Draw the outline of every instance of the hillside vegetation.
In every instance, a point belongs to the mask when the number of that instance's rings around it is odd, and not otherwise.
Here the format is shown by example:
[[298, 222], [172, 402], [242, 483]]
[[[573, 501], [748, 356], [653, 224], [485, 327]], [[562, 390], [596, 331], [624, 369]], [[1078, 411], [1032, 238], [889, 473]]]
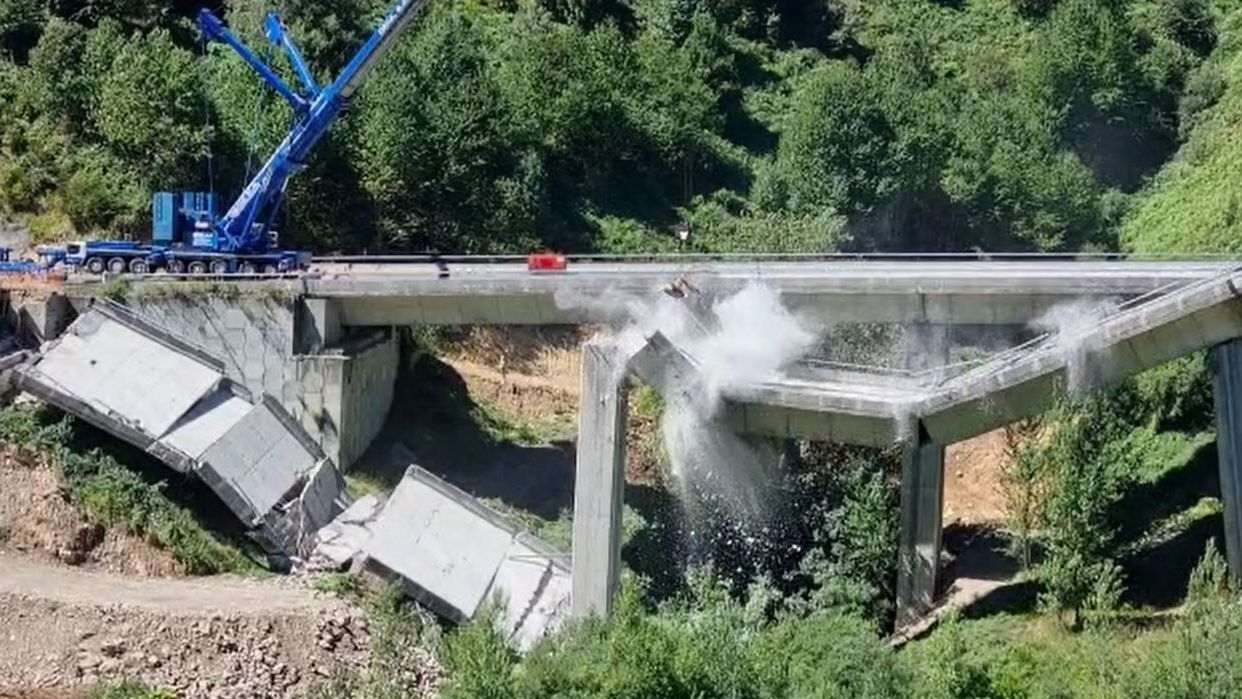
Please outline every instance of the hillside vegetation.
[[1242, 197], [1236, 185], [1242, 171], [1242, 72], [1242, 16], [1232, 12], [1222, 26], [1220, 48], [1190, 77], [1183, 98], [1181, 131], [1187, 138], [1174, 159], [1159, 172], [1124, 227], [1123, 242], [1130, 249], [1146, 252], [1237, 252], [1242, 250]]
[[[435, 3], [385, 61], [291, 189], [281, 231], [316, 251], [522, 252], [544, 245], [568, 251], [656, 251], [676, 248], [675, 226], [690, 225], [692, 250], [1058, 250], [1114, 247], [1131, 198], [1189, 138], [1178, 161], [1124, 230], [1137, 248], [1150, 236], [1174, 235], [1170, 220], [1203, 236], [1203, 224], [1229, 217], [1228, 172], [1232, 105], [1234, 0], [1056, 2], [1052, 0], [787, 1], [783, 0], [472, 0]], [[142, 235], [148, 227], [149, 194], [155, 189], [212, 188], [231, 199], [289, 124], [289, 110], [226, 46], [199, 46], [189, 18], [197, 2], [11, 0], [0, 12], [0, 206], [45, 238], [80, 233]], [[366, 35], [387, 0], [335, 3], [290, 0], [274, 3], [214, 0], [234, 28], [293, 81], [282, 57], [258, 34], [263, 8], [281, 9], [322, 81], [335, 74]], [[1181, 201], [1190, 189], [1212, 206], [1161, 206], [1158, 199]]]

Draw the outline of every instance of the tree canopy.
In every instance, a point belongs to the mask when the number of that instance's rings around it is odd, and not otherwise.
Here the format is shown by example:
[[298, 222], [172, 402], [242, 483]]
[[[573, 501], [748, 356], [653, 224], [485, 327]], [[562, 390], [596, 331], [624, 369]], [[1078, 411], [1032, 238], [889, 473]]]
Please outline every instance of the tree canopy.
[[[566, 251], [755, 250], [1062, 250], [1179, 247], [1182, 235], [1149, 231], [1233, 226], [1233, 198], [1205, 193], [1237, 159], [1226, 155], [1233, 101], [1235, 0], [1057, 2], [1020, 0], [726, 0], [474, 0], [433, 4], [384, 61], [291, 187], [280, 226], [293, 242], [320, 251], [525, 252], [542, 246]], [[0, 10], [0, 206], [11, 217], [25, 217], [40, 237], [80, 234], [143, 236], [149, 224], [149, 194], [157, 189], [212, 188], [227, 199], [235, 195], [289, 126], [288, 108], [225, 46], [201, 47], [191, 22], [198, 3], [147, 3], [124, 0], [13, 0]], [[321, 81], [332, 77], [361, 43], [388, 3], [246, 2], [211, 2], [237, 32], [291, 78], [282, 56], [262, 39], [263, 9], [280, 9]], [[1185, 199], [1189, 187], [1206, 200], [1195, 210], [1161, 201]], [[688, 228], [692, 236], [682, 244], [673, 232]]]

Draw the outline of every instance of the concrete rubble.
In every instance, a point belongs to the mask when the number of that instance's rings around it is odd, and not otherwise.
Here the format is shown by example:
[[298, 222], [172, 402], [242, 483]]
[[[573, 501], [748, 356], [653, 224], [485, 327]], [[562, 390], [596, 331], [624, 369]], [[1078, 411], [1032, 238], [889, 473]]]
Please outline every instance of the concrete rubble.
[[570, 570], [564, 555], [519, 529], [463, 491], [413, 465], [383, 505], [373, 498], [362, 499], [320, 532], [311, 564], [336, 569], [350, 561], [387, 579], [398, 581], [409, 595], [439, 615], [455, 621], [469, 619], [493, 601], [500, 605], [498, 622], [504, 635], [518, 649], [527, 649], [548, 632], [560, 626], [569, 615], [571, 584]]

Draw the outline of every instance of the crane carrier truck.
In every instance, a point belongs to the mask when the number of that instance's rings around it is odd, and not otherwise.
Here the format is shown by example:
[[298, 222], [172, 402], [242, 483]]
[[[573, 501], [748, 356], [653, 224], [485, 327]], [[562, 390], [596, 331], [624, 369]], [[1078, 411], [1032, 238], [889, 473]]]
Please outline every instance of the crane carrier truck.
[[218, 214], [216, 194], [209, 192], [162, 192], [154, 194], [151, 242], [116, 240], [88, 240], [65, 245], [62, 261], [92, 274], [132, 272], [142, 274], [163, 270], [178, 274], [229, 274], [284, 273], [305, 269], [310, 263], [310, 253], [280, 249], [273, 225], [290, 178], [305, 165], [315, 144], [323, 137], [376, 66], [429, 0], [399, 0], [384, 16], [379, 25], [332, 83], [320, 86], [279, 16], [268, 12], [264, 26], [267, 39], [282, 48], [301, 84], [290, 86], [206, 8], [199, 11], [197, 20], [204, 39], [225, 42], [290, 106], [295, 116], [292, 128], [222, 216]]

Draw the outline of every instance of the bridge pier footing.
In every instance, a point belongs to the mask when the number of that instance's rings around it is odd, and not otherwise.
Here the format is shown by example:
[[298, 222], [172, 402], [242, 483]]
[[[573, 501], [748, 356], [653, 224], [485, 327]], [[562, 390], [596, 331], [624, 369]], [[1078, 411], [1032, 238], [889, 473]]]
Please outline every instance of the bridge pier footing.
[[1222, 496], [1226, 551], [1230, 573], [1236, 582], [1242, 579], [1242, 339], [1236, 339], [1212, 348], [1210, 354], [1216, 417], [1220, 483]]
[[624, 355], [617, 346], [605, 343], [587, 342], [582, 349], [580, 404], [576, 459], [572, 546], [572, 611], [575, 616], [606, 615], [610, 612], [619, 577], [624, 473], [626, 455], [627, 399]]
[[904, 449], [900, 497], [900, 531], [896, 604], [896, 620], [898, 628], [916, 619], [931, 609], [934, 602], [941, 547], [943, 484], [943, 446], [930, 441], [920, 430], [920, 434], [910, 440]]

